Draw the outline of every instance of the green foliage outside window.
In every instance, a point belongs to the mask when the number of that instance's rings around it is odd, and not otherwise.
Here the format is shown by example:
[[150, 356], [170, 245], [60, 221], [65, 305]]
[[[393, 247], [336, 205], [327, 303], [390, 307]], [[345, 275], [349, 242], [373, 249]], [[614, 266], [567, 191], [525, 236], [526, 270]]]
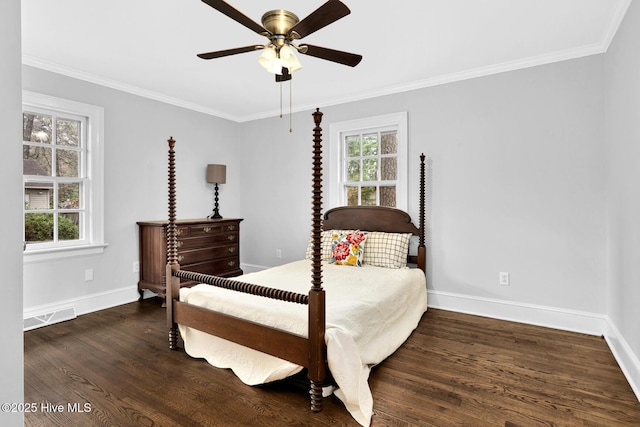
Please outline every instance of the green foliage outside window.
[[[30, 213], [25, 215], [25, 240], [28, 242], [44, 242], [53, 240], [53, 214], [47, 213]], [[79, 239], [79, 227], [72, 220], [61, 214], [58, 218], [58, 236], [59, 240], [74, 240]]]

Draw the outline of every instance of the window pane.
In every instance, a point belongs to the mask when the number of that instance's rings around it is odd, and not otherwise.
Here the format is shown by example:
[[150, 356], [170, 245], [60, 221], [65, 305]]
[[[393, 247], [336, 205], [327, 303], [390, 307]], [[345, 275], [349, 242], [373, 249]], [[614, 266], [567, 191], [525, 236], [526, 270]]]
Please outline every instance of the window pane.
[[56, 142], [58, 145], [73, 146], [78, 147], [80, 139], [80, 121], [68, 119], [62, 119], [58, 118], [56, 122]]
[[360, 180], [360, 161], [356, 160], [352, 160], [347, 162], [347, 181], [352, 182], [359, 182]]
[[57, 176], [64, 177], [79, 177], [79, 158], [80, 152], [73, 150], [62, 149], [60, 148], [56, 150], [56, 170]]
[[397, 137], [397, 131], [382, 133], [381, 136], [382, 154], [396, 154], [398, 150]]
[[347, 153], [347, 157], [355, 157], [360, 156], [360, 140], [358, 136], [348, 136], [347, 138], [346, 136]]
[[350, 206], [357, 206], [358, 204], [358, 187], [346, 187], [347, 197], [347, 205]]
[[53, 231], [54, 227], [53, 220], [53, 213], [27, 213], [25, 216], [25, 236], [24, 240], [28, 243], [37, 242], [45, 242], [53, 240]]
[[377, 202], [376, 187], [361, 187], [361, 205], [366, 206], [376, 206]]
[[396, 207], [396, 186], [381, 186], [380, 189], [380, 206], [392, 207]]
[[377, 155], [379, 150], [378, 149], [379, 146], [378, 135], [377, 133], [373, 134], [367, 134], [363, 136], [363, 140], [362, 155], [364, 156]]
[[79, 213], [66, 213], [58, 215], [58, 240], [79, 240]]
[[45, 182], [40, 183], [36, 182], [25, 182], [24, 197], [25, 209], [30, 210], [45, 209], [49, 209], [53, 208], [53, 184]]
[[23, 115], [23, 140], [29, 142], [51, 143], [52, 137], [52, 117], [47, 115], [42, 115], [25, 112]]
[[58, 209], [79, 209], [80, 205], [80, 183], [69, 183], [65, 184], [60, 184], [58, 187]]
[[39, 146], [33, 146], [23, 145], [23, 174], [25, 175], [52, 176], [52, 149], [48, 147]]
[[362, 181], [374, 181], [378, 180], [378, 158], [368, 159], [363, 160], [363, 174]]
[[388, 158], [381, 158], [381, 180], [397, 180], [397, 157], [390, 157]]

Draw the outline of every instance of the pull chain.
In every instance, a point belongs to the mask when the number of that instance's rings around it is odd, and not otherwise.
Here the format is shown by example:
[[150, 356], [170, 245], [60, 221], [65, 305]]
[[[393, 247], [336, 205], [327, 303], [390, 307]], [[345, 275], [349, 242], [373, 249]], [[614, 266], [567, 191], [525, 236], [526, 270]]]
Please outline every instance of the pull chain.
[[282, 113], [282, 82], [279, 82], [280, 98], [280, 116], [278, 117], [282, 118], [283, 114]]
[[289, 107], [290, 127], [290, 134], [292, 131], [292, 79], [289, 80], [290, 87], [289, 90], [289, 105], [290, 103]]

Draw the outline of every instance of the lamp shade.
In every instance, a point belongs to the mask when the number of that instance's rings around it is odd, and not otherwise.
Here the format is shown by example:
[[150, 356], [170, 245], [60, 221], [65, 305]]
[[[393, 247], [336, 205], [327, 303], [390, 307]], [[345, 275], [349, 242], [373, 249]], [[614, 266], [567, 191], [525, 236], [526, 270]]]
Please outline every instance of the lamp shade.
[[213, 164], [209, 164], [207, 167], [207, 183], [213, 183], [222, 184], [226, 183], [226, 165]]

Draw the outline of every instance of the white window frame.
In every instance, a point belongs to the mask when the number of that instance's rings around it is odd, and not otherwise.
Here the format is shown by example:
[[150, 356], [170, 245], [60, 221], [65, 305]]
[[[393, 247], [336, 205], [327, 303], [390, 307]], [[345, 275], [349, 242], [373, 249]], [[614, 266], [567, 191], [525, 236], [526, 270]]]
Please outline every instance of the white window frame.
[[329, 161], [328, 186], [329, 190], [328, 201], [328, 209], [346, 205], [346, 196], [343, 190], [345, 173], [344, 168], [344, 151], [343, 143], [345, 136], [355, 133], [363, 133], [393, 130], [397, 131], [398, 150], [397, 155], [397, 166], [398, 174], [396, 188], [396, 208], [406, 211], [408, 206], [408, 184], [407, 180], [408, 174], [408, 145], [407, 112], [399, 112], [390, 114], [338, 122], [330, 124], [330, 141], [327, 157]]
[[[80, 233], [83, 239], [71, 242], [26, 244], [23, 258], [25, 263], [51, 260], [103, 253], [106, 246], [104, 242], [104, 111], [102, 107], [28, 91], [23, 91], [23, 111], [50, 110], [58, 114], [83, 117], [86, 121], [86, 159], [86, 170], [84, 178], [85, 191], [88, 196], [84, 201], [86, 210], [84, 231]], [[24, 213], [23, 215], [23, 229], [24, 227]], [[23, 189], [25, 180], [23, 177]]]

